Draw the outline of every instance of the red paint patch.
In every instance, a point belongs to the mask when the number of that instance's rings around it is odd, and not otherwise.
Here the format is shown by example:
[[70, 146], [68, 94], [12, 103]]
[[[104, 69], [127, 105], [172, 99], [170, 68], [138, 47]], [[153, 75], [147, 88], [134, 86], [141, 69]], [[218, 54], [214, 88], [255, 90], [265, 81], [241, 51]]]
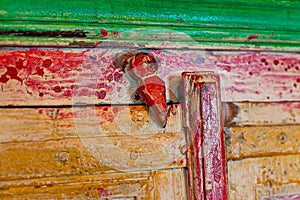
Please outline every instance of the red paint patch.
[[0, 78], [0, 82], [3, 83], [7, 83], [9, 79], [9, 77], [8, 79], [6, 75], [2, 75]]
[[46, 59], [45, 61], [44, 59], [42, 66], [46, 68], [49, 68], [51, 66], [52, 62], [52, 60], [50, 59]]
[[[40, 97], [50, 96], [54, 98], [59, 98], [63, 97], [72, 98], [72, 92], [67, 92], [61, 93], [63, 87], [72, 91], [70, 82], [70, 78], [74, 77], [74, 72], [78, 73], [76, 69], [82, 64], [85, 51], [77, 52], [67, 52], [59, 50], [51, 50], [29, 49], [28, 50], [12, 51], [5, 51], [0, 53], [0, 69], [6, 73], [0, 75], [0, 83], [6, 83], [13, 79], [18, 81], [22, 84], [18, 90], [23, 90], [32, 96], [42, 98]], [[50, 74], [46, 78], [44, 77], [45, 73]], [[2, 87], [6, 87], [4, 84]]]
[[24, 67], [23, 64], [24, 60], [20, 59], [16, 62], [16, 68], [19, 69], [23, 68]]
[[96, 92], [98, 99], [104, 99], [106, 96], [106, 92], [103, 90], [99, 91], [98, 93], [98, 91]]
[[108, 36], [108, 31], [105, 29], [101, 29], [100, 32], [101, 36], [104, 37]]
[[23, 82], [23, 81], [18, 75], [18, 73], [17, 68], [11, 67], [6, 67], [6, 72], [1, 76], [0, 81], [1, 82], [3, 83], [7, 83], [9, 79], [8, 80], [8, 76], [10, 79], [14, 79], [21, 82], [22, 84]]
[[119, 38], [120, 37], [120, 33], [116, 31], [113, 32], [114, 37], [118, 37]]
[[42, 77], [44, 76], [44, 69], [39, 67], [36, 68], [36, 73], [34, 73]]
[[185, 162], [182, 160], [181, 160], [179, 161], [179, 165], [181, 165]]
[[259, 35], [257, 34], [252, 34], [247, 37], [247, 41], [250, 41], [259, 37]]
[[113, 107], [113, 112], [116, 113], [119, 111], [118, 107]]
[[101, 187], [99, 188], [98, 189], [98, 193], [99, 197], [103, 198], [104, 197], [108, 197], [112, 196], [112, 192], [107, 190], [108, 189], [106, 189], [102, 187]]
[[58, 93], [62, 91], [62, 90], [60, 86], [55, 86], [53, 89], [54, 92]]

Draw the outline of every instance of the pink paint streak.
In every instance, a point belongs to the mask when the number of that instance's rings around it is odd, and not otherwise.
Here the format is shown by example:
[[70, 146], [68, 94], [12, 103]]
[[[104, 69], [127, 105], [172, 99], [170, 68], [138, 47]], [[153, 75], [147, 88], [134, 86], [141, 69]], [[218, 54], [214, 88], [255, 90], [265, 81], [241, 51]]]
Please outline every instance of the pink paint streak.
[[108, 189], [106, 189], [102, 187], [98, 188], [98, 194], [100, 198], [107, 197], [108, 197], [112, 196], [112, 192], [107, 190]]
[[[94, 96], [102, 102], [110, 102], [110, 100], [119, 94], [127, 90], [128, 85], [123, 72], [114, 66], [113, 59], [119, 51], [111, 50], [76, 50], [29, 49], [25, 50], [2, 50], [0, 53], [0, 88], [3, 93], [1, 97], [2, 104], [18, 104], [22, 105], [29, 101], [31, 102], [35, 101], [40, 104], [44, 100], [72, 100], [74, 93], [79, 96]], [[161, 67], [157, 70], [157, 76], [167, 83], [170, 79], [170, 75], [175, 76], [180, 76], [181, 71], [213, 71], [218, 72], [222, 80], [222, 101], [242, 101], [246, 100], [257, 101], [295, 101], [300, 99], [299, 95], [300, 91], [300, 80], [299, 76], [300, 60], [298, 54], [246, 52], [234, 52], [168, 51], [153, 50], [151, 51]], [[84, 79], [90, 79], [87, 82], [78, 84], [78, 80]], [[173, 87], [171, 92], [176, 93], [177, 89]], [[21, 98], [15, 98], [16, 93]], [[178, 99], [169, 99], [173, 101], [178, 101]], [[170, 88], [175, 84], [170, 83]], [[194, 62], [198, 60], [202, 62]], [[14, 102], [10, 101], [14, 98]]]

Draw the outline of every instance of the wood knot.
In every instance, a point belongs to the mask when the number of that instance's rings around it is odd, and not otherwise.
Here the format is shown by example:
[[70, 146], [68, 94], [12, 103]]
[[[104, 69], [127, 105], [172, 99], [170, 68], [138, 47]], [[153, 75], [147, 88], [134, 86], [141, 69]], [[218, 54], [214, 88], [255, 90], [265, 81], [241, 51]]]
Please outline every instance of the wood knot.
[[64, 151], [60, 152], [60, 153], [56, 155], [56, 161], [61, 162], [59, 163], [65, 164], [71, 162], [71, 157], [70, 153], [66, 151]]

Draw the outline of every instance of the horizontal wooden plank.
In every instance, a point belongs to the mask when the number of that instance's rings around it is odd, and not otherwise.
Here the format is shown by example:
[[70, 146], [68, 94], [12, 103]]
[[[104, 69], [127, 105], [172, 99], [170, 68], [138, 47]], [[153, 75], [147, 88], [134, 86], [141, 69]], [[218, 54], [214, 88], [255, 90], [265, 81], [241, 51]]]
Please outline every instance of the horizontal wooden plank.
[[178, 197], [175, 199], [185, 199], [185, 192], [184, 169], [175, 169], [171, 170], [163, 170], [133, 173], [119, 173], [102, 175], [66, 177], [58, 178], [54, 177], [41, 179], [30, 179], [19, 181], [2, 181], [1, 183], [0, 198], [5, 199], [122, 199], [122, 198], [147, 200], [150, 199], [163, 199], [164, 195], [171, 195], [168, 197]]
[[232, 117], [231, 122], [229, 118], [228, 120], [229, 126], [234, 126], [263, 125], [287, 125], [300, 124], [300, 102], [265, 102], [267, 103], [259, 102], [235, 102], [231, 104], [225, 104], [225, 116]]
[[[230, 161], [227, 163], [228, 167], [229, 198], [232, 199], [251, 199], [255, 200], [264, 199], [284, 199], [285, 195], [287, 197], [285, 199], [292, 199], [292, 195], [299, 197], [300, 186], [299, 182], [300, 170], [300, 154], [295, 155], [287, 155], [264, 157], [244, 159], [239, 161]], [[275, 198], [280, 196], [282, 198]]]
[[[168, 105], [169, 114], [166, 128], [162, 129], [155, 124], [149, 115], [146, 106], [140, 105], [133, 106], [119, 105], [112, 106], [80, 107], [71, 108], [65, 107], [41, 108], [4, 108], [0, 109], [0, 125], [2, 128], [0, 131], [1, 135], [0, 139], [0, 143], [15, 142], [56, 140], [54, 139], [100, 136], [124, 136], [128, 135], [138, 137], [147, 137], [161, 133], [172, 133], [181, 132], [182, 128], [182, 118], [181, 120], [182, 110], [180, 104]], [[268, 129], [270, 125], [300, 125], [298, 102], [288, 103], [280, 102], [282, 103], [223, 103], [223, 115], [226, 127], [233, 127], [238, 126], [242, 127], [246, 125], [262, 126], [261, 129]], [[237, 130], [232, 128], [229, 130]]]
[[[166, 36], [169, 44], [174, 47], [180, 43], [180, 48], [196, 46], [203, 49], [210, 48], [236, 48], [298, 50], [300, 37], [298, 21], [300, 20], [297, 14], [300, 4], [295, 1], [259, 1], [231, 0], [229, 4], [219, 0], [200, 2], [192, 0], [185, 0], [173, 2], [169, 1], [163, 4], [158, 0], [147, 2], [133, 1], [129, 2], [122, 0], [110, 2], [96, 1], [74, 1], [70, 2], [52, 1], [48, 3], [41, 3], [30, 1], [17, 1], [12, 5], [7, 0], [0, 2], [0, 18], [2, 22], [0, 28], [2, 34], [0, 38], [1, 44], [12, 45], [30, 45], [34, 44], [59, 45], [67, 46], [71, 43], [76, 42], [92, 43], [93, 45], [111, 38], [116, 42], [125, 41], [133, 43], [143, 43], [148, 47], [158, 47], [167, 43], [161, 42]], [[175, 36], [178, 31], [178, 37], [169, 38], [169, 33]], [[161, 40], [158, 45], [155, 40]], [[145, 31], [137, 29], [143, 27]], [[188, 43], [193, 40], [193, 44]]]
[[139, 138], [127, 136], [119, 137], [100, 137], [52, 140], [41, 142], [4, 143], [0, 144], [1, 157], [0, 174], [1, 180], [10, 180], [34, 178], [47, 177], [54, 177], [78, 175], [84, 175], [99, 174], [120, 171], [131, 171], [182, 167], [186, 165], [185, 156], [180, 152], [185, 143], [185, 137], [177, 134], [160, 134], [147, 138]]
[[[116, 104], [123, 103], [133, 103], [132, 97], [135, 93], [136, 87], [125, 77], [123, 72], [114, 65], [116, 58], [133, 49], [19, 49], [14, 49], [1, 49], [0, 54], [0, 105], [4, 106], [13, 105], [69, 105], [81, 103], [95, 104], [102, 103]], [[178, 51], [152, 50], [151, 52], [159, 62], [159, 68], [156, 74], [165, 81], [167, 90], [167, 99], [171, 101], [181, 101], [181, 72], [186, 71], [213, 71], [221, 76], [221, 89], [222, 101], [299, 101], [300, 86], [299, 86], [300, 54], [279, 53], [214, 51], [207, 52], [203, 51], [190, 51], [186, 50]]]
[[[182, 109], [180, 104], [168, 105], [169, 114], [167, 124], [167, 126], [163, 129], [157, 126], [153, 121], [149, 115], [146, 106], [141, 105], [129, 106], [123, 105], [87, 107], [77, 107], [29, 108], [4, 108], [0, 109], [0, 127], [2, 127], [0, 131], [0, 143], [35, 141], [43, 141], [60, 139], [65, 138], [89, 137], [98, 136], [103, 137], [124, 136], [128, 135], [136, 137], [149, 137], [161, 133], [178, 133], [182, 131]], [[226, 127], [232, 127], [236, 126], [241, 127], [248, 125], [260, 126], [262, 130], [274, 130], [268, 125], [291, 125], [295, 126], [300, 124], [298, 103], [283, 102], [279, 103], [241, 103], [223, 103], [223, 115]], [[243, 130], [243, 128], [239, 129], [231, 128], [230, 131], [239, 130]], [[240, 131], [236, 131], [232, 136], [238, 135]]]
[[246, 158], [252, 158], [257, 157], [268, 156], [292, 154], [300, 154], [300, 126], [298, 125], [296, 126], [261, 126], [239, 127], [232, 127], [226, 130], [227, 141], [227, 158], [230, 160], [238, 160]]
[[180, 112], [177, 105], [169, 106], [170, 112], [168, 120], [168, 125], [163, 129], [159, 128], [150, 118], [145, 106], [109, 106], [66, 108], [22, 108], [0, 109], [1, 117], [0, 123], [2, 127], [0, 137], [1, 179], [4, 180], [40, 177], [60, 176], [86, 174], [98, 174], [122, 170], [130, 171], [135, 170], [165, 168], [185, 166], [185, 156], [181, 150], [185, 145], [185, 134], [181, 131]]
[[0, 131], [0, 143], [19, 142], [33, 142], [31, 141], [41, 142], [51, 140], [56, 140], [66, 138], [75, 138], [104, 137], [126, 136], [138, 139], [148, 138], [152, 136], [167, 133], [176, 133], [180, 135], [184, 135], [182, 131], [181, 120], [181, 110], [180, 105], [168, 105], [169, 114], [167, 126], [163, 129], [156, 125], [148, 113], [147, 107], [142, 105], [130, 106], [123, 106], [114, 106], [80, 107], [70, 108], [66, 107], [40, 108], [10, 108], [0, 109], [0, 126], [2, 127]]

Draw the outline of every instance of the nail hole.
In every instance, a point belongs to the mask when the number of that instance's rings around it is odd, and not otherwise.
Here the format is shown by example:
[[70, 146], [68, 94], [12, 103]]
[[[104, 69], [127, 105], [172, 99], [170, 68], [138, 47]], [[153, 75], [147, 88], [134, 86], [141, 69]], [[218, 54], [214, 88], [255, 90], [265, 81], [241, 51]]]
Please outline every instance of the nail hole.
[[280, 144], [284, 144], [286, 142], [287, 138], [286, 134], [282, 133], [278, 135], [278, 141]]

